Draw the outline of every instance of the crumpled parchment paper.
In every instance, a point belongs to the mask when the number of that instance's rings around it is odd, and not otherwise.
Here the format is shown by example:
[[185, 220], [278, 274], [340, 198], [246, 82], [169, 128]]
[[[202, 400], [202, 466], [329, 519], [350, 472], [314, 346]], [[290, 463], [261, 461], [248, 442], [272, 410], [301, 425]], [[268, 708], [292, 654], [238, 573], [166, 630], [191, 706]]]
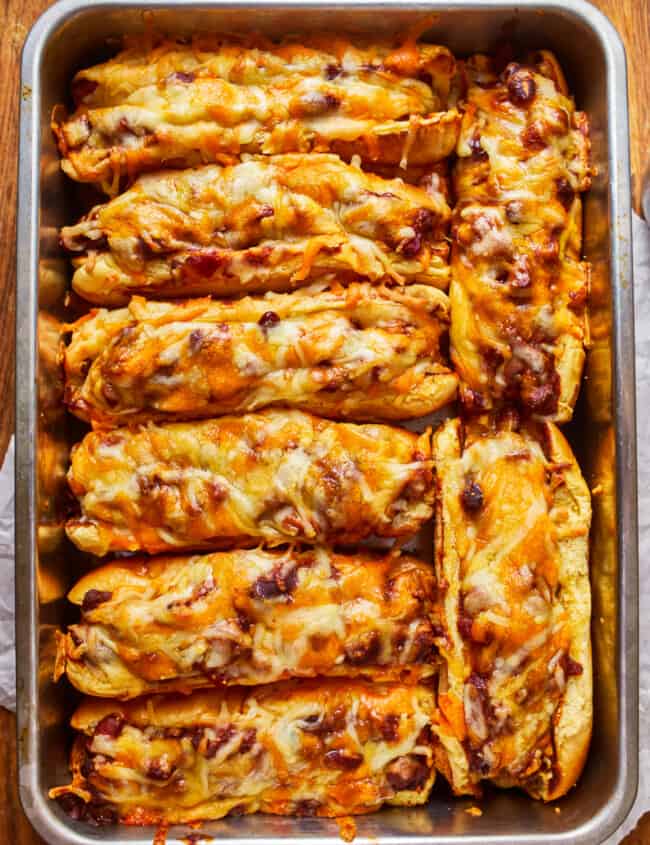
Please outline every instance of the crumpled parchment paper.
[[0, 473], [0, 705], [11, 710], [16, 709], [15, 670], [14, 590], [14, 440], [12, 436]]

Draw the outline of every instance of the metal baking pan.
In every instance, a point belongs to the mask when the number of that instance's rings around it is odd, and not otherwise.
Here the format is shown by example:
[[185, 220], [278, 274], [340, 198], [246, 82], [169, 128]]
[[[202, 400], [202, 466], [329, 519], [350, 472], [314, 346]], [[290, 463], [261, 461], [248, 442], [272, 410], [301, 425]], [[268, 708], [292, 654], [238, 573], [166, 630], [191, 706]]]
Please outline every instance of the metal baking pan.
[[[393, 34], [430, 14], [431, 27], [424, 38], [448, 45], [458, 56], [489, 49], [506, 37], [518, 46], [545, 47], [557, 52], [579, 106], [590, 114], [596, 177], [585, 203], [585, 255], [593, 263], [592, 344], [576, 418], [567, 431], [595, 495], [592, 562], [595, 710], [593, 742], [586, 769], [576, 788], [556, 806], [544, 806], [514, 792], [490, 792], [478, 818], [465, 812], [472, 802], [452, 798], [441, 782], [424, 808], [386, 810], [358, 820], [358, 841], [390, 843], [503, 843], [596, 845], [614, 831], [631, 807], [637, 787], [638, 749], [637, 525], [634, 356], [627, 100], [624, 50], [615, 29], [600, 12], [583, 0], [496, 2], [325, 2], [321, 0], [290, 0], [281, 3], [207, 2], [197, 5], [186, 0], [142, 0], [136, 5], [125, 0], [61, 0], [48, 9], [30, 32], [23, 54], [18, 235], [16, 473], [16, 530], [19, 774], [22, 805], [35, 828], [49, 843], [152, 842], [152, 828], [93, 829], [69, 819], [46, 795], [51, 786], [66, 782], [70, 733], [66, 723], [75, 699], [67, 684], [52, 685], [53, 630], [71, 620], [64, 593], [87, 563], [65, 540], [62, 528], [68, 446], [81, 432], [62, 412], [54, 353], [57, 336], [52, 318], [62, 314], [68, 271], [58, 246], [57, 228], [75, 218], [83, 202], [83, 191], [63, 178], [49, 124], [53, 106], [67, 100], [70, 79], [77, 69], [108, 57], [118, 36], [152, 26], [173, 33], [196, 31], [261, 31], [274, 36], [307, 30]], [[231, 845], [295, 842], [340, 843], [335, 821], [254, 816], [224, 820], [205, 826], [206, 832]], [[187, 830], [169, 831], [168, 842], [178, 842]]]

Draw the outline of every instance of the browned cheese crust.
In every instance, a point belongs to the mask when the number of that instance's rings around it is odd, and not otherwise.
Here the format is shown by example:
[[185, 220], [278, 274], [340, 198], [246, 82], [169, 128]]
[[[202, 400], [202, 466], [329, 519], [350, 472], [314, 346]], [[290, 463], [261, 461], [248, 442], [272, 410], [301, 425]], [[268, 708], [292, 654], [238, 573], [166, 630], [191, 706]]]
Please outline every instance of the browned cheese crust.
[[262, 38], [230, 39], [198, 35], [189, 43], [162, 38], [154, 47], [151, 37], [137, 40], [108, 62], [79, 72], [71, 84], [76, 110], [69, 118], [58, 108], [53, 121], [65, 172], [75, 180], [99, 183], [107, 193], [117, 193], [121, 182], [143, 171], [165, 167], [184, 167], [229, 160], [247, 152], [261, 154], [333, 152], [348, 159], [355, 155], [370, 163], [427, 165], [452, 154], [458, 135], [461, 114], [453, 107], [456, 62], [445, 47], [416, 43], [412, 37], [397, 43], [351, 43], [340, 36], [324, 35], [276, 44]]
[[395, 283], [422, 282], [446, 290], [449, 280], [447, 230], [450, 214], [442, 181], [434, 172], [424, 188], [366, 173], [332, 155], [295, 155], [251, 158], [228, 167], [215, 164], [191, 170], [165, 171], [142, 176], [126, 191], [105, 204], [96, 206], [76, 225], [62, 228], [61, 242], [74, 256], [73, 288], [81, 297], [98, 304], [126, 304], [130, 295], [138, 294], [152, 298], [176, 298], [208, 294], [227, 296], [269, 291], [286, 291], [319, 279], [343, 282], [358, 280]]
[[270, 294], [233, 301], [189, 300], [176, 303], [149, 302], [133, 297], [127, 309], [95, 309], [71, 326], [72, 336], [65, 350], [66, 402], [72, 413], [96, 425], [111, 426], [151, 420], [193, 419], [256, 410], [268, 406], [289, 406], [339, 419], [372, 420], [396, 420], [426, 416], [455, 398], [458, 379], [449, 366], [443, 349], [450, 320], [447, 295], [432, 286], [415, 285], [391, 289], [362, 283], [347, 287], [316, 285], [288, 294]]
[[483, 421], [464, 426], [458, 419], [447, 422], [433, 437], [437, 480], [436, 527], [436, 565], [444, 633], [437, 642], [442, 660], [439, 693], [439, 724], [433, 728], [440, 741], [439, 764], [457, 793], [475, 793], [481, 780], [489, 779], [501, 786], [518, 786], [547, 802], [564, 794], [576, 781], [585, 760], [592, 728], [592, 695], [588, 540], [591, 512], [589, 492], [567, 442], [551, 422], [519, 427], [514, 423], [497, 425]]
[[291, 541], [353, 543], [373, 535], [392, 538], [407, 537], [415, 533], [432, 515], [433, 490], [430, 434], [419, 435], [386, 425], [335, 423], [298, 411], [269, 410], [254, 414], [189, 423], [150, 424], [136, 429], [95, 430], [73, 449], [68, 479], [72, 491], [79, 501], [81, 516], [67, 520], [67, 536], [82, 550], [99, 555], [123, 551], [155, 552], [203, 548], [229, 548], [262, 540], [274, 546]]
[[342, 681], [287, 683], [241, 690], [199, 692], [187, 697], [153, 696], [126, 703], [86, 698], [71, 721], [78, 734], [71, 757], [72, 783], [50, 791], [72, 817], [102, 824], [118, 821], [128, 824], [184, 823], [256, 812], [305, 816], [341, 816], [376, 811], [383, 803], [408, 806], [426, 803], [435, 775], [429, 719], [434, 705], [434, 694], [423, 686], [385, 685], [346, 680]]
[[529, 414], [562, 422], [570, 419], [579, 389], [588, 334], [586, 307], [589, 290], [589, 265], [581, 261], [582, 207], [580, 196], [590, 185], [588, 124], [586, 114], [575, 110], [559, 68], [550, 53], [534, 54], [527, 65], [511, 64], [498, 77], [489, 58], [477, 55], [466, 64], [468, 92], [454, 175], [458, 199], [453, 224], [451, 306], [452, 310], [451, 355], [463, 383], [461, 397], [470, 412], [484, 411], [504, 402], [518, 402]]
[[189, 556], [143, 558], [109, 563], [80, 579], [68, 596], [82, 610], [82, 620], [60, 636], [57, 675], [65, 671], [72, 684], [86, 694], [129, 699], [149, 692], [192, 689], [220, 684], [262, 684], [294, 677], [333, 676], [364, 677], [374, 681], [414, 682], [431, 676], [435, 671], [434, 622], [435, 582], [431, 566], [408, 556], [378, 556], [365, 552], [343, 556], [321, 546], [310, 550], [267, 551], [256, 549]]

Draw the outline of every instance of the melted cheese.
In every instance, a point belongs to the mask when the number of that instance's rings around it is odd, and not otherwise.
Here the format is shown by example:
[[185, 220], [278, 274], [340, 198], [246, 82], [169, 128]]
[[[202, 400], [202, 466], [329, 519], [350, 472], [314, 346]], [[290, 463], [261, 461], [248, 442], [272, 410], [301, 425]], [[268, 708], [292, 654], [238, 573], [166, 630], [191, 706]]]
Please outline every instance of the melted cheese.
[[[339, 36], [324, 33], [318, 35], [302, 36], [300, 43], [290, 39], [281, 44], [276, 44], [258, 35], [253, 38], [225, 38], [214, 35], [194, 35], [190, 42], [170, 39], [126, 39], [125, 48], [111, 60], [79, 72], [73, 82], [78, 101], [88, 107], [104, 107], [118, 104], [142, 89], [164, 83], [175, 74], [192, 74], [196, 77], [222, 79], [239, 85], [259, 85], [274, 80], [290, 80], [298, 77], [317, 78], [326, 74], [334, 79], [341, 73], [388, 88], [396, 81], [402, 81], [425, 73], [429, 75], [432, 94], [439, 97], [441, 104], [446, 103], [455, 66], [454, 58], [447, 48], [435, 45], [419, 44], [412, 46], [412, 60], [408, 66], [400, 61], [400, 51], [388, 42], [367, 42], [360, 38], [353, 44]], [[410, 83], [413, 87], [420, 88], [413, 78]]]
[[84, 607], [82, 621], [59, 640], [58, 675], [64, 668], [70, 681], [84, 693], [106, 697], [131, 698], [151, 691], [177, 689], [184, 690], [216, 684], [254, 684], [274, 682], [290, 676], [361, 675], [375, 680], [422, 679], [435, 672], [432, 651], [434, 579], [429, 565], [408, 557], [377, 558], [364, 553], [346, 557], [318, 547], [308, 552], [233, 551], [201, 556], [115, 562], [94, 570], [74, 587], [68, 598]]
[[[265, 812], [283, 814], [334, 816], [369, 812], [384, 803], [417, 804], [426, 802], [434, 777], [431, 737], [426, 731], [434, 706], [433, 694], [422, 686], [386, 686], [348, 681], [261, 687], [245, 693], [213, 690], [181, 699], [155, 697], [128, 704], [86, 699], [72, 719], [80, 737], [72, 756], [73, 784], [52, 790], [51, 795], [64, 801], [94, 793], [94, 803], [127, 823], [187, 822], [222, 817], [236, 808], [236, 813]], [[116, 714], [121, 728], [108, 735], [101, 719]], [[80, 814], [92, 816], [92, 808], [83, 808]]]
[[397, 163], [411, 122], [421, 135], [412, 157], [414, 163], [427, 164], [451, 154], [459, 131], [460, 115], [454, 110], [446, 112], [456, 63], [447, 49], [431, 45], [414, 45], [411, 65], [393, 59], [396, 54], [388, 43], [352, 45], [337, 38], [340, 48], [333, 54], [326, 38], [312, 39], [312, 45], [243, 45], [214, 38], [202, 38], [187, 46], [167, 40], [153, 49], [147, 41], [130, 48], [109, 62], [80, 72], [73, 81], [72, 88], [78, 107], [70, 118], [54, 125], [67, 175], [82, 181], [100, 182], [113, 191], [120, 174], [131, 176], [143, 170], [159, 167], [167, 162], [191, 166], [246, 152], [269, 154], [333, 150], [349, 158], [356, 153], [373, 160]]
[[[134, 292], [154, 298], [212, 293], [222, 295], [271, 290], [287, 290], [323, 276], [348, 281], [359, 279], [396, 282], [419, 281], [445, 289], [448, 283], [446, 228], [450, 214], [444, 193], [365, 173], [332, 155], [290, 155], [251, 159], [227, 168], [216, 165], [185, 171], [168, 171], [140, 178], [131, 188], [105, 205], [96, 206], [79, 224], [62, 229], [62, 243], [75, 254], [73, 287], [82, 297], [100, 304], [124, 304]], [[404, 223], [409, 223], [414, 234], [403, 237]]]
[[68, 480], [81, 505], [81, 518], [68, 520], [66, 533], [80, 548], [101, 555], [111, 552], [141, 549], [150, 552], [192, 547], [218, 547], [257, 537], [276, 544], [292, 540], [353, 542], [373, 534], [395, 538], [413, 533], [431, 516], [432, 487], [429, 437], [386, 426], [332, 423], [295, 411], [270, 411], [188, 424], [151, 425], [137, 430], [93, 431], [73, 451]]
[[[538, 797], [553, 795], [555, 780], [563, 776], [551, 741], [571, 683], [580, 686], [585, 714], [591, 710], [590, 696], [581, 679], [589, 677], [589, 591], [587, 575], [588, 494], [573, 462], [557, 464], [544, 452], [558, 431], [491, 429], [476, 422], [461, 429], [459, 421], [450, 421], [434, 436], [434, 450], [441, 493], [437, 524], [438, 582], [445, 585], [439, 609], [446, 633], [437, 642], [446, 668], [444, 693], [463, 705], [460, 727], [442, 720], [436, 729], [453, 761], [452, 782], [458, 792], [472, 792], [479, 780], [488, 778], [505, 785], [520, 785]], [[565, 515], [569, 528], [558, 519], [558, 503], [565, 495], [562, 490], [577, 490], [582, 500], [573, 497]], [[570, 595], [579, 591], [583, 606], [574, 608]], [[571, 654], [585, 661], [577, 666]], [[581, 540], [567, 543], [568, 535]]]
[[106, 425], [155, 419], [193, 418], [256, 410], [267, 405], [287, 405], [335, 417], [402, 419], [427, 415], [455, 397], [456, 379], [440, 354], [439, 337], [448, 325], [448, 301], [443, 293], [427, 286], [411, 286], [402, 291], [355, 284], [347, 288], [326, 290], [321, 286], [290, 294], [275, 294], [228, 303], [194, 300], [175, 305], [134, 300], [128, 309], [95, 312], [72, 325], [72, 337], [65, 353], [67, 407], [83, 419]]
[[589, 266], [580, 261], [581, 237], [581, 192], [589, 188], [589, 142], [586, 116], [578, 111], [559, 83], [543, 75], [552, 71], [544, 52], [529, 66], [511, 65], [497, 78], [487, 57], [476, 56], [467, 63], [468, 91], [454, 174], [458, 200], [453, 227], [451, 306], [452, 310], [451, 347], [453, 361], [463, 381], [462, 399], [474, 409], [487, 410], [497, 403], [518, 401], [538, 416], [564, 421], [570, 418], [579, 387], [587, 332], [585, 308], [589, 281]]

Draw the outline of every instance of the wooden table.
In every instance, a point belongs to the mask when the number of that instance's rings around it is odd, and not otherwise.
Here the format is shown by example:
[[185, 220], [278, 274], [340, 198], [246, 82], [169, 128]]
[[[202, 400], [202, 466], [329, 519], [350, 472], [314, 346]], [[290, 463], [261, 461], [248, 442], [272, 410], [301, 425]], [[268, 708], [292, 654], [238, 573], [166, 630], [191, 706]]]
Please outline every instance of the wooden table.
[[[2, 132], [0, 163], [0, 185], [4, 185], [0, 198], [0, 358], [5, 364], [0, 370], [0, 394], [3, 398], [3, 413], [0, 417], [0, 455], [4, 455], [14, 424], [13, 404], [14, 384], [15, 233], [16, 179], [20, 51], [27, 32], [39, 14], [51, 4], [45, 0], [4, 0], [0, 25], [3, 35], [0, 45], [0, 78], [2, 85], [0, 96], [0, 125]], [[650, 51], [650, 10], [645, 0], [596, 0], [595, 4], [608, 14], [622, 36], [626, 45], [630, 83], [631, 146], [635, 207], [639, 209], [641, 180], [650, 163], [650, 71], [647, 62]], [[4, 758], [0, 767], [0, 843], [10, 845], [34, 845], [43, 841], [33, 832], [20, 807], [16, 786], [16, 762], [15, 717], [0, 707], [0, 744]], [[639, 845], [650, 842], [650, 814], [646, 814], [635, 833], [626, 839], [626, 845]]]

